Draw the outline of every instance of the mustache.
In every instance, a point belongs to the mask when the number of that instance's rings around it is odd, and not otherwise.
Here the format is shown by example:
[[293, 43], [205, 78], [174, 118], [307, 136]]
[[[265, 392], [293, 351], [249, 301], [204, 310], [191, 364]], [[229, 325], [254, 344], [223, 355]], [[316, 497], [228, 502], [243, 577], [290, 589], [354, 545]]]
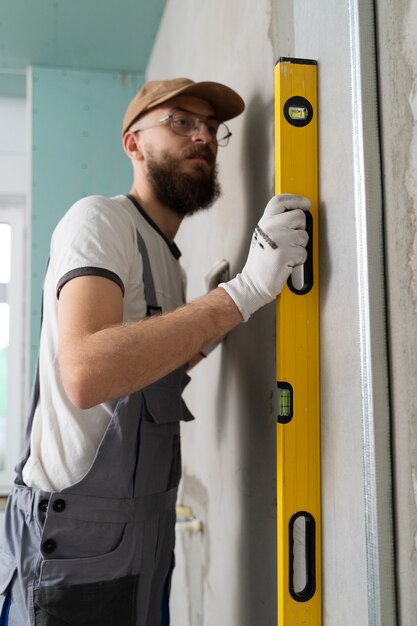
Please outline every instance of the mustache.
[[186, 158], [201, 157], [205, 158], [210, 165], [213, 165], [215, 162], [215, 157], [212, 152], [208, 147], [203, 146], [199, 146], [195, 145], [197, 146], [192, 146], [184, 149], [183, 153], [183, 157]]

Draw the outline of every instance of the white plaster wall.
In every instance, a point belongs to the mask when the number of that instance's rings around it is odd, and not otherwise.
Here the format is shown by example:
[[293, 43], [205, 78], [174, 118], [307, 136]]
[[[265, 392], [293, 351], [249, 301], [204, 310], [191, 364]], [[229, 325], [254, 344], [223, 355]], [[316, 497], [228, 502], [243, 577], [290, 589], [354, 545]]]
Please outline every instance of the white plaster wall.
[[417, 482], [417, 402], [416, 385], [417, 359], [417, 44], [417, 0], [395, 2], [381, 0], [378, 4], [378, 17], [380, 68], [381, 118], [383, 133], [383, 151], [387, 264], [389, 287], [388, 305], [391, 354], [391, 379], [395, 472], [397, 563], [399, 602], [399, 623], [404, 626], [417, 624]]
[[[233, 136], [231, 143], [219, 156], [224, 195], [212, 210], [186, 221], [178, 238], [189, 279], [189, 298], [197, 296], [203, 289], [202, 276], [218, 258], [229, 258], [233, 274], [240, 269], [245, 259], [251, 232], [273, 190], [273, 66], [280, 55], [313, 58], [319, 60], [321, 261], [323, 530], [323, 623], [327, 626], [365, 626], [369, 623], [362, 426], [359, 294], [353, 159], [352, 84], [348, 1], [295, 2], [218, 0], [203, 4], [192, 0], [169, 0], [148, 69], [148, 79], [185, 75], [197, 80], [219, 80], [236, 88], [248, 103], [245, 114], [230, 123]], [[180, 565], [173, 587], [173, 626], [274, 626], [276, 622], [276, 570], [275, 429], [276, 407], [274, 309], [269, 306], [228, 337], [223, 346], [196, 370], [185, 396], [198, 421], [183, 427], [184, 478], [181, 497], [204, 523], [204, 535], [196, 536], [179, 533], [178, 556]], [[379, 623], [393, 624], [389, 614]]]

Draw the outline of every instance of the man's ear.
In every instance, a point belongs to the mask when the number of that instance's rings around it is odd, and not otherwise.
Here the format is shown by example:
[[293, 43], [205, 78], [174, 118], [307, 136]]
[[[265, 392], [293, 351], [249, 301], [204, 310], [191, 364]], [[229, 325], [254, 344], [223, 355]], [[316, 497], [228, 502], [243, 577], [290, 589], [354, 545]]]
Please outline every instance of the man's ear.
[[141, 144], [139, 134], [127, 131], [123, 136], [122, 142], [124, 150], [129, 158], [133, 160], [143, 160], [143, 153], [141, 148]]

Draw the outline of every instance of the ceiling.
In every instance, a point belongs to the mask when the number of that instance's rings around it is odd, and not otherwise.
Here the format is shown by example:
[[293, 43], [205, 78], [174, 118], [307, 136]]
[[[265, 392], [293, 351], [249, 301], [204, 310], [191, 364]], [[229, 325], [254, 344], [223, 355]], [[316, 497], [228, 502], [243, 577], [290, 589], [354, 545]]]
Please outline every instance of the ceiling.
[[29, 65], [36, 65], [99, 70], [145, 72], [148, 60], [167, 0], [0, 0], [0, 95], [17, 95], [25, 81], [25, 68]]

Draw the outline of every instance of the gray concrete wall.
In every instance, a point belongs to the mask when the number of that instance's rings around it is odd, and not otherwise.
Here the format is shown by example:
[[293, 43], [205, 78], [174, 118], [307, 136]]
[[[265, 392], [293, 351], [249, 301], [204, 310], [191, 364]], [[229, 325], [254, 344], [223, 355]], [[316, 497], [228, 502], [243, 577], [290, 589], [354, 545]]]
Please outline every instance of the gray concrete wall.
[[[380, 228], [374, 228], [368, 214], [381, 225], [380, 182], [378, 178], [378, 158], [372, 173], [362, 171], [362, 157], [376, 152], [375, 137], [369, 139], [367, 151], [358, 133], [364, 117], [358, 118], [360, 71], [354, 72], [352, 59], [373, 46], [373, 28], [360, 37], [356, 27], [355, 0], [308, 2], [215, 0], [204, 4], [189, 0], [169, 0], [148, 69], [149, 79], [183, 75], [199, 80], [220, 80], [238, 90], [247, 102], [246, 112], [230, 124], [233, 135], [230, 146], [219, 153], [223, 197], [209, 212], [193, 217], [183, 225], [178, 241], [189, 278], [189, 299], [203, 292], [203, 276], [217, 259], [229, 258], [233, 273], [243, 266], [252, 230], [273, 190], [273, 68], [278, 56], [294, 56], [319, 60], [321, 261], [321, 308], [323, 576], [323, 623], [328, 626], [377, 625], [391, 626], [395, 623], [392, 570], [388, 425], [386, 358]], [[184, 473], [182, 497], [204, 524], [203, 534], [179, 533], [177, 574], [173, 589], [173, 626], [274, 626], [276, 622], [276, 558], [275, 431], [276, 405], [274, 307], [268, 307], [228, 337], [223, 346], [196, 370], [186, 395], [197, 422], [183, 427]], [[376, 116], [376, 101], [371, 101], [365, 113], [371, 122]], [[369, 176], [375, 186], [372, 194], [362, 193]], [[366, 550], [371, 528], [376, 549]], [[369, 279], [373, 296], [368, 303], [366, 288]], [[371, 256], [376, 274], [369, 278]], [[364, 443], [368, 443], [369, 457], [364, 456]], [[382, 505], [371, 508], [376, 498]], [[372, 1], [363, 5], [371, 11]], [[380, 555], [380, 544], [387, 549]]]
[[[186, 572], [174, 581], [172, 609], [174, 626], [242, 625], [274, 625], [276, 597], [275, 498], [275, 418], [274, 311], [272, 305], [228, 337], [225, 344], [196, 369], [187, 393], [188, 403], [198, 418], [189, 428], [182, 428], [184, 465], [183, 499], [204, 523], [204, 534], [200, 537], [182, 533], [179, 537], [179, 566], [183, 547]], [[244, 115], [230, 123], [233, 136], [228, 148], [218, 150], [223, 196], [213, 209], [186, 222], [178, 239], [189, 280], [188, 297], [192, 298], [204, 292], [203, 276], [218, 259], [228, 258], [234, 273], [241, 268], [246, 257], [250, 234], [273, 190], [273, 97], [273, 54], [269, 34], [271, 24], [269, 3], [261, 1], [253, 11], [253, 3], [196, 3], [191, 1], [169, 2], [149, 68], [148, 77], [184, 75], [197, 80], [219, 80], [237, 89], [246, 100], [247, 109]], [[186, 587], [189, 598], [187, 613], [178, 605]]]
[[382, 128], [386, 243], [387, 247], [387, 275], [389, 284], [388, 301], [391, 360], [391, 381], [394, 447], [396, 509], [396, 540], [400, 625], [417, 624], [417, 597], [415, 591], [417, 587], [417, 398], [416, 389], [417, 355], [417, 135], [417, 4], [415, 0], [392, 3], [387, 0], [381, 0], [378, 4], [378, 23], [380, 67], [381, 120]]

